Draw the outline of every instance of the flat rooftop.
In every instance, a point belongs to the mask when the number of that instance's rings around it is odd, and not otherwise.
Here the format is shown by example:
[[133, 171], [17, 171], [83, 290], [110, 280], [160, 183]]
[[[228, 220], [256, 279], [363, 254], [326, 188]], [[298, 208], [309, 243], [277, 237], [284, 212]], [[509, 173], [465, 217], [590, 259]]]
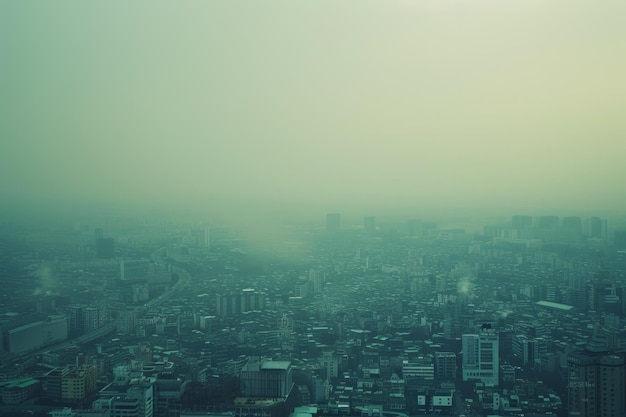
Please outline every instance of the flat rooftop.
[[264, 370], [288, 370], [291, 365], [291, 361], [271, 361], [267, 360], [262, 362], [261, 369]]
[[555, 309], [563, 311], [568, 311], [573, 309], [574, 307], [570, 305], [562, 304], [553, 302], [545, 301], [540, 301], [536, 302], [536, 305]]

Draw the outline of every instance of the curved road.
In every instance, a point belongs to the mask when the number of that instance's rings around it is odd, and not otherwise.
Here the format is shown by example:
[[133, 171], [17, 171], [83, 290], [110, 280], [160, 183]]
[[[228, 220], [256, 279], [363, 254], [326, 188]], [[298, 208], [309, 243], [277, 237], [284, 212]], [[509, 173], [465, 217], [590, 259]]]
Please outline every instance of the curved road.
[[[116, 322], [110, 322], [97, 329], [89, 333], [56, 344], [43, 347], [14, 356], [12, 360], [40, 354], [45, 352], [63, 349], [76, 344], [82, 344], [97, 339], [115, 331], [116, 329]], [[170, 272], [178, 275], [178, 281], [168, 289], [157, 297], [149, 301], [145, 304], [134, 308], [133, 312], [139, 317], [149, 309], [160, 305], [167, 301], [181, 289], [187, 286], [191, 281], [191, 277], [187, 271], [179, 267], [170, 265]], [[163, 265], [168, 263], [164, 261], [162, 256], [168, 248], [164, 247], [153, 252], [150, 256], [153, 262]]]

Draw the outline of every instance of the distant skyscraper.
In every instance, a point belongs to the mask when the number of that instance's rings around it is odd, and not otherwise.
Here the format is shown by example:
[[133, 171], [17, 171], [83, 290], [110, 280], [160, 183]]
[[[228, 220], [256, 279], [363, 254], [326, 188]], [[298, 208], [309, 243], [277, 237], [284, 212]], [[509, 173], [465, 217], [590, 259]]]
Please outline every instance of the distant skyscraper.
[[210, 230], [209, 226], [205, 226], [204, 231], [204, 248], [207, 248], [207, 250], [210, 246]]
[[328, 213], [326, 216], [326, 229], [329, 231], [337, 231], [341, 229], [341, 214], [339, 213]]
[[483, 324], [477, 334], [462, 334], [462, 341], [463, 363], [463, 381], [478, 381], [482, 382], [487, 386], [497, 386], [499, 382], [499, 340], [497, 332], [491, 326], [491, 324]]
[[586, 349], [572, 352], [568, 356], [568, 393], [569, 415], [582, 417], [599, 416], [626, 416], [626, 366], [623, 353], [617, 354], [606, 352], [598, 352]]
[[532, 216], [520, 215], [516, 215], [512, 217], [512, 227], [516, 229], [523, 229], [532, 227], [533, 224], [533, 220]]
[[557, 238], [559, 234], [560, 224], [560, 220], [558, 216], [540, 216], [535, 222], [535, 237], [543, 239], [551, 240]]
[[571, 216], [569, 217], [564, 217], [562, 221], [562, 227], [564, 236], [570, 239], [579, 239], [582, 235], [583, 229], [583, 225], [581, 217]]
[[372, 233], [375, 232], [376, 228], [375, 221], [375, 217], [371, 216], [369, 216], [364, 218], [364, 231], [368, 233]]
[[551, 230], [558, 227], [559, 225], [559, 217], [557, 216], [540, 216], [538, 222], [538, 227], [543, 230]]
[[251, 311], [259, 311], [265, 309], [265, 293], [261, 292], [255, 292], [254, 289], [248, 288], [243, 290], [239, 293], [217, 294], [216, 303], [216, 315], [223, 317], [228, 317]]
[[583, 225], [584, 235], [594, 238], [603, 238], [607, 236], [607, 220], [596, 217], [592, 217], [590, 218], [586, 218]]
[[309, 281], [312, 282], [312, 289], [314, 294], [318, 294], [322, 291], [325, 280], [325, 272], [320, 270], [312, 269], [309, 272]]

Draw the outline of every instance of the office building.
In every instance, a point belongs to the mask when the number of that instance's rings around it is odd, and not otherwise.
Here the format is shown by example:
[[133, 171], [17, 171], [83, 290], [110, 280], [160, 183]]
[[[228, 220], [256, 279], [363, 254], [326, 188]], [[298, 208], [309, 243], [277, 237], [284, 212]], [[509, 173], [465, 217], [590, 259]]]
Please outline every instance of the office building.
[[376, 230], [376, 226], [375, 217], [371, 216], [368, 216], [364, 218], [364, 231], [367, 233], [374, 233]]
[[591, 217], [589, 218], [585, 218], [583, 224], [583, 234], [588, 237], [595, 238], [607, 238], [607, 231], [608, 223], [606, 219], [602, 219], [599, 217]]
[[68, 314], [69, 332], [70, 336], [76, 336], [85, 334], [93, 331], [101, 327], [104, 323], [105, 316], [97, 307], [74, 306], [70, 306], [68, 310]]
[[335, 378], [339, 376], [339, 366], [342, 359], [332, 351], [324, 351], [321, 360], [321, 364], [326, 371], [326, 378]]
[[433, 361], [431, 357], [421, 357], [410, 360], [404, 360], [402, 366], [402, 375], [404, 379], [413, 378], [421, 380], [433, 380], [435, 375], [434, 365]]
[[546, 356], [547, 352], [548, 344], [545, 339], [541, 337], [533, 338], [523, 334], [519, 334], [512, 337], [512, 352], [518, 364], [531, 369], [535, 367], [540, 361], [542, 356]]
[[542, 239], [551, 240], [557, 238], [559, 234], [560, 228], [560, 218], [557, 216], [541, 216], [534, 221], [535, 227], [535, 237]]
[[313, 294], [318, 294], [322, 292], [323, 286], [325, 282], [325, 272], [320, 270], [312, 269], [309, 272], [309, 281], [312, 282], [312, 286]]
[[277, 361], [267, 360], [257, 357], [250, 357], [248, 361], [241, 370], [240, 374], [241, 390], [249, 397], [286, 398], [290, 391], [292, 386], [292, 373], [290, 361]]
[[456, 354], [452, 352], [436, 352], [435, 355], [434, 369], [435, 373], [435, 379], [440, 381], [444, 380], [451, 381], [455, 379], [457, 374], [457, 362]]
[[59, 401], [62, 397], [62, 382], [64, 377], [70, 373], [70, 369], [66, 366], [55, 368], [47, 373], [44, 378], [45, 382], [44, 387], [44, 396], [50, 399]]
[[265, 293], [261, 292], [256, 292], [253, 288], [242, 289], [241, 293], [218, 294], [216, 300], [216, 315], [223, 317], [238, 315], [242, 313], [253, 311], [260, 311], [265, 309]]
[[476, 334], [462, 334], [462, 347], [463, 361], [462, 363], [463, 381], [472, 381], [481, 382], [488, 386], [497, 386], [499, 382], [499, 338], [497, 332], [492, 328], [491, 324], [484, 323]]
[[82, 365], [82, 366], [64, 375], [61, 379], [61, 396], [62, 400], [70, 402], [79, 402], [85, 400], [90, 395], [96, 391], [96, 387], [97, 373], [95, 365]]

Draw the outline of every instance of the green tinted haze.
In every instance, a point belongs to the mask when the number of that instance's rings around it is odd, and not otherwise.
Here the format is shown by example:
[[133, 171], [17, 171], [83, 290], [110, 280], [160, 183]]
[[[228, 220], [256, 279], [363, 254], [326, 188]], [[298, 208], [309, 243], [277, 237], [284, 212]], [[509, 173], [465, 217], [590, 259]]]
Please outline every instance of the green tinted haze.
[[615, 209], [625, 205], [626, 153], [626, 3], [622, 0], [593, 1], [568, 0], [203, 1], [4, 1], [0, 3], [0, 96], [1, 114], [0, 193], [9, 201], [69, 200], [162, 203], [173, 199], [192, 203], [223, 200], [315, 202], [330, 208], [344, 204], [425, 205], [431, 207], [515, 207], [539, 213], [551, 208]]

